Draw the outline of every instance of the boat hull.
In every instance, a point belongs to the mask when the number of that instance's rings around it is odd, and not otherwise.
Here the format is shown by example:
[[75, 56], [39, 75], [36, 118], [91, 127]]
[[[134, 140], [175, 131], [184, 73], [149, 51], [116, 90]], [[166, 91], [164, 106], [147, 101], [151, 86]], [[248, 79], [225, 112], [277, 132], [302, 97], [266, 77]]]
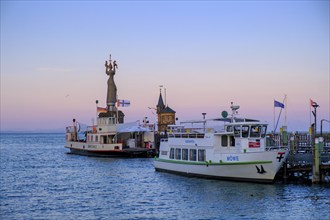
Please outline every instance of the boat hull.
[[276, 158], [277, 152], [268, 152], [263, 156], [274, 158], [269, 160], [259, 161], [250, 161], [231, 163], [223, 163], [201, 162], [187, 162], [162, 159], [157, 158], [154, 160], [155, 170], [158, 171], [173, 173], [188, 176], [201, 177], [206, 178], [228, 180], [238, 181], [253, 182], [272, 183], [274, 180], [276, 174], [285, 160], [288, 152], [284, 152], [284, 156], [283, 161], [277, 161]]
[[164, 169], [160, 168], [156, 168], [156, 171], [161, 172], [171, 173], [173, 174], [185, 176], [190, 177], [195, 177], [209, 179], [213, 179], [230, 181], [245, 182], [249, 182], [268, 183], [273, 183], [274, 180], [272, 178], [268, 179], [262, 178], [251, 178], [247, 177], [243, 178], [244, 177], [225, 176], [220, 176], [203, 174], [195, 173], [188, 173], [177, 171]]
[[[66, 142], [68, 143], [64, 146], [69, 149], [70, 149], [70, 154], [82, 155], [83, 156], [104, 157], [139, 157], [143, 158], [154, 157], [156, 154], [156, 149], [152, 148], [127, 148], [121, 149], [122, 147], [116, 144], [107, 145], [105, 144], [90, 144], [82, 142]], [[115, 148], [119, 148], [120, 149], [115, 149]]]
[[147, 158], [153, 157], [157, 154], [156, 153], [154, 149], [132, 149], [113, 151], [92, 151], [77, 149], [70, 148], [70, 152], [68, 153], [72, 154], [84, 156], [101, 157], [125, 157], [130, 158], [134, 157]]

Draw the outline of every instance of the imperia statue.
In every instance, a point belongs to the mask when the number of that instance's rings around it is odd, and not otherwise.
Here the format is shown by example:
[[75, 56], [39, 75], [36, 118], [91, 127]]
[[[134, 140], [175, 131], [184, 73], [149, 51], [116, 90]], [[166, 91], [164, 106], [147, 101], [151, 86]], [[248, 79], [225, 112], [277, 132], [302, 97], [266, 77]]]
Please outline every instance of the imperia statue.
[[113, 111], [117, 101], [117, 89], [114, 81], [114, 77], [116, 70], [118, 67], [116, 61], [113, 61], [113, 63], [111, 63], [111, 54], [110, 57], [109, 62], [107, 61], [105, 61], [106, 73], [109, 77], [107, 83], [108, 87], [107, 92], [107, 105], [108, 111]]

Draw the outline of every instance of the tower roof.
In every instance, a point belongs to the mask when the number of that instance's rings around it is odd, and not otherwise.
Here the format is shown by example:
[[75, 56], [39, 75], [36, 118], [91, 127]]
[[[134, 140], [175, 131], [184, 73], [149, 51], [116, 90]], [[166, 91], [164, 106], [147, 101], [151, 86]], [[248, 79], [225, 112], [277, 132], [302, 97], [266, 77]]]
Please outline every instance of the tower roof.
[[161, 109], [161, 113], [176, 113], [174, 110], [167, 106], [167, 107], [162, 110]]
[[160, 94], [157, 106], [157, 108], [164, 109], [165, 107], [162, 96], [161, 92]]

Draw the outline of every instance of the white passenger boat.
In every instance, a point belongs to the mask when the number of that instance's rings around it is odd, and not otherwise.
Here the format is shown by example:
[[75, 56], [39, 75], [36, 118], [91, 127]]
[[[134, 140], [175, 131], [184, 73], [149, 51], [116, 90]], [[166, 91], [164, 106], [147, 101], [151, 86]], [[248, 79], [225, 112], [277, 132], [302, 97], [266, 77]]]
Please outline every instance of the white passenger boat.
[[[108, 86], [107, 93], [107, 107], [103, 108], [97, 107], [97, 113], [99, 113], [97, 117], [96, 124], [88, 127], [84, 130], [81, 129], [80, 123], [73, 119], [73, 125], [66, 127], [66, 142], [65, 147], [70, 149], [70, 153], [90, 156], [115, 157], [150, 157], [155, 155], [156, 151], [154, 141], [154, 128], [145, 122], [141, 125], [137, 123], [124, 123], [124, 113], [117, 108], [120, 106], [127, 106], [131, 103], [127, 100], [117, 100], [117, 88], [114, 81], [114, 76], [118, 67], [116, 61], [112, 62], [110, 54], [110, 59], [105, 64], [106, 73], [109, 77], [107, 82]], [[97, 100], [95, 104], [99, 104]]]
[[97, 125], [89, 126], [83, 130], [77, 121], [73, 118], [73, 125], [66, 127], [66, 142], [65, 147], [70, 149], [70, 153], [79, 155], [103, 157], [151, 157], [155, 156], [156, 152], [154, 141], [154, 133], [153, 128], [148, 127], [148, 125], [140, 125], [137, 123], [126, 123], [118, 124], [115, 117], [98, 117], [97, 121]]
[[[159, 153], [159, 157], [154, 159], [154, 163], [156, 171], [162, 171], [192, 176], [239, 181], [260, 182], [273, 182], [275, 176], [287, 158], [289, 151], [285, 148], [281, 148], [266, 147], [266, 136], [267, 124], [256, 120], [237, 118], [237, 111], [240, 106], [231, 105], [232, 113], [230, 118], [226, 118], [226, 111], [223, 118], [208, 120], [192, 121], [184, 122], [192, 125], [189, 127], [182, 125], [168, 127], [168, 137], [161, 139]], [[222, 124], [222, 129], [207, 127], [210, 122], [216, 122]], [[200, 127], [195, 126], [200, 123]]]

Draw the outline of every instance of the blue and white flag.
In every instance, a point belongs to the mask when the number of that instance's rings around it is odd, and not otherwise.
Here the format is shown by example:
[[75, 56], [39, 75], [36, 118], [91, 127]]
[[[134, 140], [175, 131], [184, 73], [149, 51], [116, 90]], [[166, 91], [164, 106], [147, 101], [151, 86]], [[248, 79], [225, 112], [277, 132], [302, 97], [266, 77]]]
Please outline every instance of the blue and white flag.
[[285, 107], [284, 104], [278, 101], [274, 100], [274, 107], [278, 107], [283, 108]]
[[129, 107], [130, 105], [130, 101], [128, 100], [117, 100], [117, 107]]

